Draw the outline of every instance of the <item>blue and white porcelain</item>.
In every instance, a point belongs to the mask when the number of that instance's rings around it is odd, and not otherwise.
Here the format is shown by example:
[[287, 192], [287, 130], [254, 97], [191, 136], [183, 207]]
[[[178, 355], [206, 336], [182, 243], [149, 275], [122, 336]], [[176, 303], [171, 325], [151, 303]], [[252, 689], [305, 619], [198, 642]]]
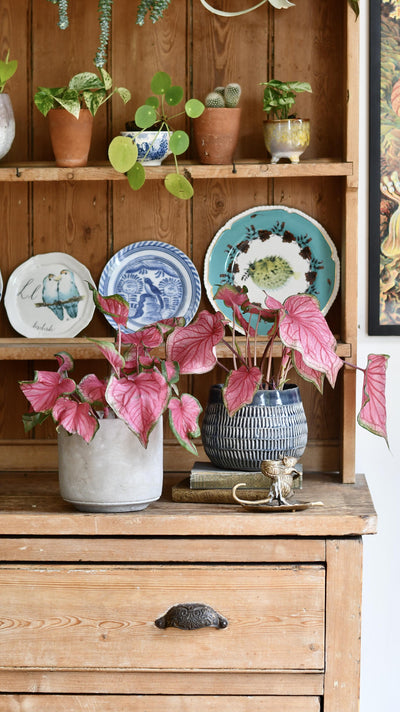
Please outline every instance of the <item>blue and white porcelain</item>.
[[[143, 241], [128, 245], [115, 254], [106, 265], [100, 278], [99, 291], [103, 296], [121, 294], [129, 304], [129, 317], [126, 332], [136, 331], [144, 326], [164, 319], [183, 316], [188, 324], [193, 318], [199, 306], [201, 294], [201, 281], [193, 262], [180, 250], [174, 246], [160, 241]], [[116, 329], [116, 324], [112, 317], [106, 315], [107, 320]]]
[[[296, 209], [279, 206], [257, 206], [234, 216], [217, 232], [206, 253], [204, 268], [204, 281], [208, 297], [215, 310], [221, 312], [231, 321], [232, 311], [214, 297], [220, 285], [228, 284], [247, 288], [250, 301], [264, 305], [266, 293], [282, 303], [289, 296], [302, 293], [313, 295], [319, 300], [321, 311], [325, 315], [334, 301], [339, 287], [340, 265], [335, 245], [323, 227], [314, 219]], [[262, 322], [257, 331], [264, 336], [271, 326], [271, 322]]]
[[168, 131], [128, 131], [120, 133], [121, 136], [125, 136], [132, 139], [138, 148], [138, 161], [143, 165], [155, 166], [160, 165], [165, 158], [171, 154], [169, 147], [169, 135]]

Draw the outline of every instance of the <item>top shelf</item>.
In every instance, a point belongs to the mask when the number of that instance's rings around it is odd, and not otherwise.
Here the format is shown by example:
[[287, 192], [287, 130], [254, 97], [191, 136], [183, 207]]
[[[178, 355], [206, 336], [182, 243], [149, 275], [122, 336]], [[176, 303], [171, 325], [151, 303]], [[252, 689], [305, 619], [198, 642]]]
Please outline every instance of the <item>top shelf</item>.
[[[180, 161], [180, 168], [189, 179], [232, 178], [232, 179], [245, 178], [313, 177], [324, 176], [348, 176], [353, 174], [353, 163], [340, 161], [326, 158], [316, 160], [302, 161], [298, 164], [284, 163], [272, 164], [265, 161], [251, 160], [241, 160], [231, 165], [206, 165], [188, 161]], [[67, 168], [63, 167], [58, 167], [52, 162], [23, 162], [11, 164], [2, 163], [0, 169], [0, 182], [67, 181], [81, 181], [124, 180], [126, 176], [115, 171], [108, 162], [94, 163], [84, 167]], [[175, 171], [175, 165], [167, 163], [161, 166], [153, 167], [146, 167], [146, 179], [163, 179], [170, 173]]]

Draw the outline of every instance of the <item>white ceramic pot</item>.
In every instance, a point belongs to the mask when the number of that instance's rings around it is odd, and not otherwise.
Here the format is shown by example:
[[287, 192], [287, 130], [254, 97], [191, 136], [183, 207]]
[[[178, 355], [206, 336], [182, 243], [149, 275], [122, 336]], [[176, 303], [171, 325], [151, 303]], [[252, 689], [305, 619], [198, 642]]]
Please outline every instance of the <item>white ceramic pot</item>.
[[10, 149], [15, 136], [15, 123], [12, 105], [8, 94], [1, 93], [0, 96], [0, 159], [6, 155]]
[[135, 434], [119, 419], [100, 420], [100, 426], [92, 441], [87, 444], [79, 435], [68, 435], [64, 429], [60, 428], [58, 439], [59, 484], [62, 498], [82, 511], [93, 512], [126, 512], [144, 509], [152, 502], [158, 500], [161, 494], [163, 481], [163, 424], [161, 418], [150, 435], [149, 444], [145, 450]]

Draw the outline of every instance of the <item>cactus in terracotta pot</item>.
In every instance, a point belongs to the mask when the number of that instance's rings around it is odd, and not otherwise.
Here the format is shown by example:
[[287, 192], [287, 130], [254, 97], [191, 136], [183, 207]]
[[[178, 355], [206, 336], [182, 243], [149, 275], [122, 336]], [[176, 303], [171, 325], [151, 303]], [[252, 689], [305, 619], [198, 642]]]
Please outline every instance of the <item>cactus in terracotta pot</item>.
[[208, 94], [205, 100], [205, 106], [211, 108], [237, 108], [241, 94], [241, 88], [239, 84], [235, 83], [230, 83], [223, 87], [218, 87]]
[[200, 162], [206, 164], [228, 164], [232, 162], [239, 136], [241, 110], [238, 105], [241, 94], [241, 86], [236, 83], [230, 83], [225, 86], [218, 86], [206, 96], [204, 114], [194, 121], [194, 135]]

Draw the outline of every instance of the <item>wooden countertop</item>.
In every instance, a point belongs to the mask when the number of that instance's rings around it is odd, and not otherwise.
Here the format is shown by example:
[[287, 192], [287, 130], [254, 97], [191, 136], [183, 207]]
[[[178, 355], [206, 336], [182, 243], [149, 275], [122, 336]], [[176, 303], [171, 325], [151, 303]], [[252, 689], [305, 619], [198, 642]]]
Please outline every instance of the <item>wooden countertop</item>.
[[165, 476], [165, 484], [162, 498], [144, 510], [135, 513], [109, 514], [82, 513], [63, 501], [58, 493], [57, 473], [36, 473], [4, 472], [0, 475], [0, 536], [108, 536], [146, 536], [241, 536], [299, 536], [303, 537], [346, 536], [372, 534], [377, 532], [377, 518], [364, 475], [357, 475], [355, 484], [341, 484], [338, 476], [325, 474], [304, 474], [303, 489], [295, 493], [300, 501], [322, 501], [325, 505], [296, 512], [250, 512], [237, 505], [226, 505], [171, 502], [171, 485], [184, 478], [184, 473]]

